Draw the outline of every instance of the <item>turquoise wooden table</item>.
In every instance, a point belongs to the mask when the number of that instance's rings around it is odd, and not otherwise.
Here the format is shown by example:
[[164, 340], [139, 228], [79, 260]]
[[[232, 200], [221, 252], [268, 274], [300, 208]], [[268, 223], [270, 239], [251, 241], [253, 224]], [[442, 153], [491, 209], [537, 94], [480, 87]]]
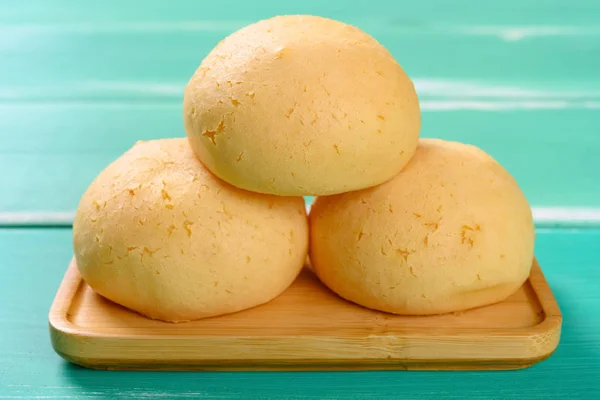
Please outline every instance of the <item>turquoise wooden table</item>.
[[[371, 1], [352, 5], [345, 1], [305, 0], [301, 2], [232, 0], [219, 2], [184, 0], [158, 1], [0, 0], [0, 269], [0, 398], [291, 398], [295, 399], [476, 398], [600, 398], [600, 114], [600, 3], [596, 0], [510, 0], [481, 2], [476, 0]], [[71, 255], [71, 217], [80, 196], [97, 173], [139, 139], [183, 136], [181, 104], [183, 86], [204, 55], [223, 37], [243, 25], [274, 14], [315, 13], [358, 25], [386, 45], [415, 80], [423, 110], [423, 136], [458, 140], [478, 145], [498, 159], [517, 179], [533, 206], [538, 230], [536, 253], [563, 312], [563, 336], [557, 352], [549, 359], [527, 370], [504, 372], [185, 373], [90, 372], [62, 361], [50, 347], [47, 324], [48, 309]]]
[[92, 371], [70, 365], [55, 354], [49, 343], [46, 321], [48, 309], [70, 257], [71, 230], [67, 228], [25, 229], [13, 228], [0, 231], [0, 251], [3, 256], [0, 273], [3, 278], [0, 284], [0, 398], [136, 398], [189, 398], [216, 399], [232, 398], [253, 399], [388, 399], [438, 399], [446, 397], [456, 399], [558, 399], [597, 398], [600, 394], [600, 294], [597, 287], [600, 280], [600, 229], [559, 230], [540, 228], [537, 245], [540, 262], [555, 293], [564, 317], [561, 343], [551, 358], [529, 369], [503, 372], [397, 372], [273, 373], [153, 373]]

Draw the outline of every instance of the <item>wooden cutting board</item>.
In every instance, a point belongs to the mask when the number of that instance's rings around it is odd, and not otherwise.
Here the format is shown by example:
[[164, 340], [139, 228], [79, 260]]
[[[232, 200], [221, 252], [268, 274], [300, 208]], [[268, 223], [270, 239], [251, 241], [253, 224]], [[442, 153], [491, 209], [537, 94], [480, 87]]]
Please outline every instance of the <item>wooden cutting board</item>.
[[72, 260], [49, 313], [51, 340], [55, 351], [65, 359], [85, 367], [101, 369], [187, 370], [331, 370], [418, 369], [446, 370], [451, 369], [513, 369], [527, 367], [550, 356], [559, 343], [562, 319], [559, 308], [536, 260], [530, 278], [517, 293], [501, 303], [464, 312], [433, 316], [413, 317], [392, 315], [363, 308], [340, 298], [323, 286], [309, 269], [305, 269], [289, 289], [270, 303], [238, 313], [186, 323], [176, 324], [150, 320], [115, 304], [94, 293], [80, 277], [76, 264]]

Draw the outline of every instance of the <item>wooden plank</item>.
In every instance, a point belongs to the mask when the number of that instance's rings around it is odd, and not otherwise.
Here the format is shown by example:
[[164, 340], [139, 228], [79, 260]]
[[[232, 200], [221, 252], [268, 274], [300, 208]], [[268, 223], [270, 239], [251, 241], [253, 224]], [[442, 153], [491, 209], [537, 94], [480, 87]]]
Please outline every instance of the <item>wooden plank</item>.
[[174, 398], [234, 398], [245, 399], [268, 398], [305, 399], [309, 398], [332, 399], [395, 399], [401, 392], [405, 398], [420, 399], [479, 399], [518, 398], [571, 399], [589, 398], [600, 391], [598, 372], [600, 368], [600, 320], [592, 317], [600, 313], [600, 296], [597, 289], [600, 273], [597, 255], [600, 250], [600, 230], [539, 230], [536, 251], [548, 281], [563, 312], [564, 322], [560, 346], [550, 358], [528, 369], [510, 372], [405, 372], [275, 373], [162, 373], [93, 371], [71, 366], [54, 353], [48, 340], [47, 314], [71, 253], [71, 231], [67, 229], [0, 229], [0, 252], [4, 255], [0, 267], [0, 303], [11, 306], [0, 307], [0, 377], [1, 395], [8, 398], [119, 398], [165, 397]]
[[0, 22], [5, 23], [29, 21], [30, 22], [58, 23], [88, 21], [117, 21], [138, 20], [171, 21], [198, 19], [212, 20], [219, 19], [241, 20], [262, 18], [275, 14], [304, 12], [355, 18], [369, 16], [398, 21], [413, 22], [417, 19], [424, 19], [435, 22], [444, 21], [453, 21], [459, 23], [495, 24], [502, 23], [523, 24], [558, 23], [583, 25], [597, 23], [597, 12], [600, 7], [596, 0], [572, 0], [567, 4], [562, 0], [545, 0], [542, 4], [537, 0], [514, 0], [481, 2], [477, 0], [458, 0], [450, 3], [445, 0], [423, 0], [416, 2], [398, 4], [397, 0], [375, 0], [363, 3], [353, 3], [351, 8], [345, 0], [336, 0], [324, 2], [319, 0], [307, 0], [300, 3], [284, 3], [274, 0], [266, 0], [252, 3], [242, 0], [227, 0], [217, 3], [208, 3], [200, 5], [195, 1], [185, 0], [172, 0], [167, 3], [160, 0], [146, 0], [143, 7], [136, 1], [107, 0], [100, 2], [83, 2], [76, 0], [31, 0], [26, 3], [9, 0], [1, 0], [0, 5]]
[[[11, 38], [0, 42], [0, 99], [43, 99], [76, 96], [93, 96], [99, 98], [115, 95], [111, 99], [126, 99], [136, 87], [154, 88], [159, 94], [165, 94], [186, 83], [206, 54], [222, 39], [235, 30], [255, 20], [229, 21], [220, 19], [192, 21], [174, 22], [136, 20], [119, 22], [81, 22], [49, 25], [39, 24], [0, 24], [0, 37]], [[566, 86], [571, 89], [595, 91], [597, 97], [600, 81], [597, 73], [600, 63], [595, 50], [600, 40], [600, 24], [587, 27], [562, 25], [550, 26], [486, 25], [442, 23], [436, 24], [427, 19], [397, 22], [381, 17], [366, 16], [356, 21], [359, 27], [371, 34], [389, 49], [411, 77], [419, 79], [464, 80], [481, 80], [501, 85], [525, 86], [534, 85], [552, 90]], [[141, 91], [136, 97], [146, 98], [154, 93]]]
[[[102, 169], [140, 139], [148, 140], [163, 137], [184, 136], [179, 104], [142, 104], [113, 107], [105, 103], [94, 106], [67, 104], [0, 105], [0, 180], [0, 211], [5, 213], [26, 212], [73, 212], [86, 188]], [[493, 112], [474, 110], [424, 111], [422, 136], [457, 140], [478, 145], [497, 159], [514, 175], [534, 207], [585, 208], [600, 209], [600, 189], [595, 171], [600, 171], [600, 138], [597, 128], [600, 124], [600, 111], [585, 109], [509, 110]]]

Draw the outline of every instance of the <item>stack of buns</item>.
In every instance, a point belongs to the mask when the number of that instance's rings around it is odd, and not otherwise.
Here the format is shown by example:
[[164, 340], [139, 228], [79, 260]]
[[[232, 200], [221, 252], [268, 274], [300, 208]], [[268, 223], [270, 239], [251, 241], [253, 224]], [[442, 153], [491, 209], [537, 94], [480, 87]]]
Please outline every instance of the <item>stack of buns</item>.
[[[74, 248], [77, 265], [84, 280], [100, 295], [148, 317], [165, 321], [181, 322], [240, 311], [271, 301], [290, 286], [310, 256], [311, 267], [323, 284], [342, 297], [361, 306], [396, 314], [425, 315], [463, 310], [502, 301], [516, 291], [528, 277], [533, 258], [534, 230], [530, 206], [512, 176], [487, 154], [471, 145], [432, 139], [420, 139], [420, 109], [413, 83], [392, 55], [372, 37], [350, 25], [317, 16], [278, 16], [247, 26], [224, 39], [204, 59], [185, 87], [183, 109], [186, 138], [140, 142], [101, 172], [82, 197], [74, 222]], [[303, 196], [317, 196], [307, 218]]]

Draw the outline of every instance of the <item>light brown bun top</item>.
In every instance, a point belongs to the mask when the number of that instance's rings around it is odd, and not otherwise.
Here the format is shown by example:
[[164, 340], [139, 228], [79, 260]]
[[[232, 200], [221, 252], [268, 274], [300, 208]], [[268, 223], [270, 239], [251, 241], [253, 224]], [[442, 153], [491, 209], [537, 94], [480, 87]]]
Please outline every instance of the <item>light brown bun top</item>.
[[190, 320], [238, 311], [264, 303], [275, 297], [290, 285], [301, 269], [306, 258], [308, 239], [308, 228], [304, 199], [257, 194], [238, 189], [216, 178], [196, 159], [184, 138], [139, 143], [105, 169], [90, 186], [82, 198], [76, 213], [73, 230], [75, 257], [82, 277], [95, 291], [115, 302], [151, 318], [175, 322]]
[[528, 277], [532, 265], [535, 233], [530, 206], [515, 181], [504, 168], [482, 151], [472, 146], [439, 140], [422, 139], [416, 153], [405, 169], [392, 180], [378, 187], [329, 197], [318, 197], [310, 211], [311, 241], [311, 260], [314, 270], [323, 282], [342, 297], [367, 307], [398, 314], [434, 314], [462, 310], [501, 301], [517, 290]]
[[281, 195], [322, 195], [339, 193], [377, 185], [395, 176], [414, 154], [420, 130], [420, 114], [418, 100], [412, 82], [389, 52], [373, 38], [356, 28], [334, 20], [310, 16], [282, 16], [258, 22], [235, 32], [219, 44], [203, 61], [185, 88], [184, 103], [184, 122], [191, 145], [200, 160], [216, 175], [235, 186], [257, 192]]

